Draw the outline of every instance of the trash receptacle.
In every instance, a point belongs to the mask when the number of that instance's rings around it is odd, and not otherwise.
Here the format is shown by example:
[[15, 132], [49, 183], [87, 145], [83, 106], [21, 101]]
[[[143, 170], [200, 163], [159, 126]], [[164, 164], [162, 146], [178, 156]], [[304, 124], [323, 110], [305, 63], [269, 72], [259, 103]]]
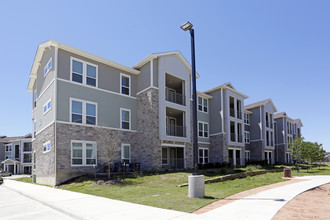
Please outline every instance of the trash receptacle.
[[291, 167], [285, 167], [284, 170], [284, 177], [292, 177], [291, 172]]
[[36, 183], [36, 175], [32, 175], [32, 183]]

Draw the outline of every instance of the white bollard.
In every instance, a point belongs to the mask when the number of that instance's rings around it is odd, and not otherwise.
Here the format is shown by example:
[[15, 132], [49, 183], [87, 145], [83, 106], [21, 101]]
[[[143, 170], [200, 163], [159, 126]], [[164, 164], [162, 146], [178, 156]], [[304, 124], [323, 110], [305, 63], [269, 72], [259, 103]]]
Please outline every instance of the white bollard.
[[191, 198], [203, 198], [205, 195], [205, 188], [204, 175], [193, 175], [188, 177], [188, 197]]

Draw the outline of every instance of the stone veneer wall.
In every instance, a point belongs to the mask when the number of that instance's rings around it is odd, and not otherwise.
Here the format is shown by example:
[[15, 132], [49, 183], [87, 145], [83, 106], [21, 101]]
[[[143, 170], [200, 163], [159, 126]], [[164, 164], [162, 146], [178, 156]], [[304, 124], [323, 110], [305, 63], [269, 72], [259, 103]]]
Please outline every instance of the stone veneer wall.
[[150, 88], [137, 96], [137, 130], [136, 139], [139, 146], [136, 152], [136, 157], [140, 160], [142, 170], [149, 170], [154, 169], [161, 170], [162, 166], [162, 160], [161, 156], [162, 152], [161, 144], [159, 138], [159, 96], [158, 89]]
[[[55, 142], [54, 131], [55, 123], [53, 123], [37, 135], [35, 139], [33, 140], [32, 145], [33, 152], [35, 152], [36, 158], [36, 163], [35, 165], [36, 169], [32, 169], [32, 174], [37, 176], [36, 177], [36, 182], [40, 184], [44, 184], [52, 186], [56, 186], [55, 173]], [[50, 151], [44, 152], [43, 147], [43, 143], [50, 141], [51, 145], [51, 147]], [[34, 155], [32, 152], [32, 161], [34, 161]]]
[[121, 162], [121, 143], [130, 144], [131, 152], [131, 163], [140, 163], [139, 157], [137, 155], [139, 151], [139, 147], [136, 141], [136, 132], [127, 131], [96, 127], [58, 123], [57, 124], [56, 129], [57, 133], [56, 135], [57, 139], [56, 158], [57, 164], [56, 185], [70, 179], [81, 175], [90, 173], [93, 174], [95, 170], [93, 166], [71, 166], [71, 141], [74, 140], [89, 141], [93, 141], [97, 143], [97, 169], [101, 169], [104, 164], [108, 159], [106, 152], [106, 146], [102, 146], [100, 141], [102, 137], [100, 135], [100, 129], [102, 129], [102, 133], [109, 137], [109, 141], [116, 146], [115, 158], [113, 162]]
[[210, 136], [210, 147], [209, 145], [210, 153], [209, 151], [210, 156], [209, 158], [211, 163], [215, 163], [217, 162], [221, 163], [227, 161], [228, 163], [228, 150], [224, 150], [228, 148], [225, 147], [225, 138], [226, 138], [225, 134], [217, 134], [219, 135], [214, 135]]

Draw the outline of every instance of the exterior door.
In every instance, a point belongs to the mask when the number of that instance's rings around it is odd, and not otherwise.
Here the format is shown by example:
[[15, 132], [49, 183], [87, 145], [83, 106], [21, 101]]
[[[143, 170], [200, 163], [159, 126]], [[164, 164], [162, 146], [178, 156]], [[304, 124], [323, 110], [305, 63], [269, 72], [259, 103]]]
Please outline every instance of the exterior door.
[[171, 136], [175, 136], [176, 132], [176, 119], [174, 118], [169, 118], [169, 124], [170, 134]]
[[176, 160], [177, 156], [176, 152], [176, 148], [169, 148], [170, 152], [170, 169], [176, 169]]

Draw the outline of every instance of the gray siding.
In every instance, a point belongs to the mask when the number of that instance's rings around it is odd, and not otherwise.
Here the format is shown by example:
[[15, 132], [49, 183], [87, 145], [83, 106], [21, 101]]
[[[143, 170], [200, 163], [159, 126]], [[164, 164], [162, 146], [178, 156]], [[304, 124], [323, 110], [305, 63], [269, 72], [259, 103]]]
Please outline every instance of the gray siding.
[[141, 73], [137, 79], [137, 92], [139, 92], [151, 86], [150, 81], [150, 62], [148, 62], [140, 68]]
[[153, 85], [154, 87], [158, 87], [159, 86], [158, 83], [158, 58], [156, 58], [155, 60], [154, 58], [153, 65], [153, 73], [154, 71], [153, 76]]
[[[284, 131], [286, 130], [284, 130], [286, 126], [285, 127], [286, 123], [286, 120], [282, 118], [278, 118], [277, 120], [276, 118], [277, 126], [277, 137], [276, 144], [283, 144], [284, 142]], [[284, 125], [283, 123], [284, 120]]]
[[210, 134], [213, 134], [223, 132], [222, 129], [222, 120], [221, 116], [219, 112], [221, 111], [221, 105], [222, 99], [220, 90], [218, 90], [208, 94], [209, 96], [210, 94], [213, 98], [209, 100], [209, 118], [213, 119], [212, 120], [212, 122], [210, 125]]
[[94, 102], [98, 103], [97, 110], [98, 110], [97, 117], [97, 121], [98, 125], [111, 127], [114, 128], [120, 128], [120, 108], [125, 108], [131, 110], [131, 129], [136, 131], [136, 115], [137, 113], [136, 106], [137, 108], [136, 99], [131, 98], [95, 89], [72, 84], [68, 82], [58, 81], [57, 83], [58, 87], [57, 94], [58, 94], [57, 99], [58, 104], [57, 115], [57, 120], [66, 122], [70, 122], [70, 97], [83, 100]]
[[137, 78], [136, 75], [131, 74], [116, 68], [95, 61], [63, 50], [59, 49], [58, 54], [58, 70], [57, 77], [63, 79], [70, 80], [70, 57], [78, 58], [79, 59], [93, 64], [98, 66], [98, 74], [97, 78], [98, 84], [98, 88], [118, 93], [120, 93], [120, 73], [123, 73], [127, 75], [131, 76], [131, 96], [136, 96], [137, 89], [136, 88], [136, 82]]
[[[204, 112], [198, 111], [197, 112], [197, 121], [205, 122], [208, 123], [209, 130], [208, 132], [210, 136], [210, 129], [209, 114]], [[206, 138], [198, 137], [198, 141], [201, 142], [210, 142], [209, 137]], [[197, 128], [198, 130], [198, 126], [197, 124]]]
[[250, 116], [250, 133], [251, 141], [253, 140], [257, 140], [261, 139], [261, 134], [260, 127], [259, 122], [260, 124], [260, 109], [258, 106], [257, 108], [251, 109], [248, 110], [252, 112], [252, 114]]

